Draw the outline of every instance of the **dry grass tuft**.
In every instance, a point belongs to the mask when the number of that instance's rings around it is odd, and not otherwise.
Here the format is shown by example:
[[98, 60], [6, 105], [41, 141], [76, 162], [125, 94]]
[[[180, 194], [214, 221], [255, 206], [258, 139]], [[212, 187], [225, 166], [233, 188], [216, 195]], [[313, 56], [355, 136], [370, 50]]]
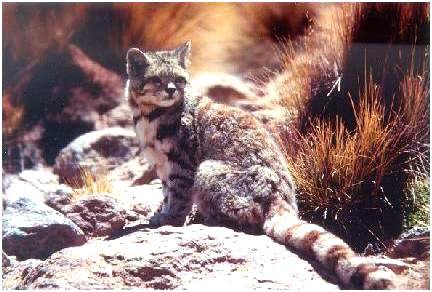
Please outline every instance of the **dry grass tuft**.
[[8, 95], [4, 95], [2, 101], [2, 123], [3, 121], [2, 128], [2, 132], [5, 137], [2, 138], [8, 137], [12, 135], [20, 128], [22, 122], [24, 110], [23, 106], [16, 106], [12, 104], [11, 99]]
[[[317, 15], [317, 23], [312, 32], [307, 38], [286, 42], [280, 51], [283, 68], [268, 85], [269, 96], [286, 107], [296, 110], [297, 115], [292, 127], [283, 134], [290, 167], [298, 187], [300, 211], [306, 219], [325, 226], [345, 239], [360, 251], [369, 241], [384, 246], [387, 240], [399, 234], [404, 226], [404, 218], [419, 210], [424, 213], [424, 208], [412, 207], [414, 193], [405, 191], [415, 180], [429, 177], [429, 49], [427, 45], [429, 40], [424, 33], [429, 31], [428, 4], [377, 4], [364, 3], [325, 7]], [[297, 47], [303, 48], [299, 54]], [[335, 86], [340, 79], [339, 88]]]
[[385, 245], [385, 240], [398, 234], [401, 230], [405, 213], [404, 204], [408, 199], [404, 189], [410, 181], [420, 175], [429, 175], [429, 163], [429, 72], [426, 66], [417, 71], [413, 69], [404, 76], [399, 93], [395, 97], [399, 104], [388, 109], [384, 103], [382, 87], [372, 81], [370, 76], [363, 87], [358, 103], [351, 102], [355, 125], [354, 130], [347, 127], [344, 120], [339, 117], [331, 121], [316, 119], [311, 120], [306, 133], [297, 129], [285, 137], [290, 168], [297, 185], [299, 193], [298, 199], [302, 216], [312, 221], [320, 223], [342, 236], [357, 248], [362, 248], [369, 242], [379, 242]]
[[280, 61], [280, 68], [270, 77], [270, 81], [267, 85], [267, 98], [271, 99], [288, 108], [294, 108], [304, 115], [309, 115], [308, 111], [308, 99], [322, 91], [326, 94], [331, 90], [333, 83], [340, 76], [343, 66], [343, 62], [346, 50], [349, 43], [349, 29], [352, 20], [353, 8], [350, 4], [337, 5], [331, 4], [316, 4], [313, 19], [309, 34], [292, 39], [286, 39], [277, 45], [278, 57]]
[[104, 194], [108, 194], [112, 193], [113, 188], [111, 179], [108, 174], [101, 172], [97, 174], [92, 171], [88, 168], [80, 166], [78, 168], [80, 172], [80, 176], [76, 178], [65, 178], [66, 183], [71, 187], [73, 191], [72, 196], [74, 200], [78, 200], [86, 196]]

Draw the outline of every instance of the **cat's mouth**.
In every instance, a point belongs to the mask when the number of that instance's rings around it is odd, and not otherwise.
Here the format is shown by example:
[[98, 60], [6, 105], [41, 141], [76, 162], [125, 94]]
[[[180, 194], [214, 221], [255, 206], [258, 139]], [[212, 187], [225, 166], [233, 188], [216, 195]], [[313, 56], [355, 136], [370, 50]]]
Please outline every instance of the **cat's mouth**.
[[161, 100], [161, 98], [150, 100], [141, 99], [137, 100], [137, 104], [138, 104], [142, 107], [169, 107], [176, 103], [178, 100], [178, 98], [172, 97], [163, 97]]
[[147, 93], [147, 94], [135, 91], [136, 92], [132, 92], [132, 98], [135, 104], [143, 108], [154, 107], [169, 107], [175, 104], [181, 99], [182, 99], [183, 93], [177, 90], [173, 92], [160, 92], [156, 94], [152, 95]]

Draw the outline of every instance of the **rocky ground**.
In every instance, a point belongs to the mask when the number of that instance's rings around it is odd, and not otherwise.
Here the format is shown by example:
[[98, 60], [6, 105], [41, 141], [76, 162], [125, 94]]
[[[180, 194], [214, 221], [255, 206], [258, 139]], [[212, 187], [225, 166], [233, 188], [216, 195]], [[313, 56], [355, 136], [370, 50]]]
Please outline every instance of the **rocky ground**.
[[[339, 289], [331, 275], [327, 275], [319, 268], [263, 235], [250, 235], [223, 227], [209, 227], [197, 224], [184, 227], [166, 227], [151, 229], [146, 224], [162, 199], [161, 185], [154, 172], [144, 159], [136, 155], [137, 147], [133, 131], [120, 128], [110, 128], [88, 133], [77, 138], [61, 151], [53, 168], [43, 168], [23, 171], [18, 174], [3, 174], [3, 284], [3, 289], [110, 289], [133, 288], [174, 289], [203, 288], [209, 285], [220, 288], [300, 289], [311, 288]], [[428, 288], [429, 230], [414, 230], [409, 234], [403, 235], [387, 253], [392, 258], [403, 258], [405, 265], [393, 267], [401, 276], [399, 286], [403, 288]], [[99, 188], [90, 189], [76, 165], [95, 166], [91, 169], [93, 173], [108, 173], [108, 183]], [[83, 186], [87, 193], [73, 189], [62, 181], [64, 177], [75, 177], [75, 187]]]

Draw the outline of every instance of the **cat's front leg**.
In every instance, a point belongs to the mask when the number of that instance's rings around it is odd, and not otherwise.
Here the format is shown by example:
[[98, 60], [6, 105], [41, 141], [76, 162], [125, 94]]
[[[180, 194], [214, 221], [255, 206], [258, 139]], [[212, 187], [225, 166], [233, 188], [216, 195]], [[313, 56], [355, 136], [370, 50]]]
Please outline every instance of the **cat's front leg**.
[[183, 226], [185, 222], [187, 214], [189, 214], [191, 207], [190, 199], [188, 195], [188, 190], [184, 189], [176, 189], [172, 183], [168, 183], [163, 186], [164, 200], [161, 206], [158, 211], [151, 217], [149, 222], [150, 226], [155, 227], [159, 227], [165, 225], [179, 226]]

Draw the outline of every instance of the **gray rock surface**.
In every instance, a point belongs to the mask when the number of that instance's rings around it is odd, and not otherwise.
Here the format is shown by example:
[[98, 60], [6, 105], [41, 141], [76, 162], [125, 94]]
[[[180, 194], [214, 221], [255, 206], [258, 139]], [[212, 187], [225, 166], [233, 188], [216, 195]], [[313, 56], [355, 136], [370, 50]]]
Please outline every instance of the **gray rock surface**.
[[3, 195], [7, 205], [21, 198], [30, 198], [36, 200], [43, 201], [45, 193], [40, 189], [36, 186], [29, 182], [22, 180], [19, 176], [13, 175], [9, 175], [3, 179], [7, 181], [7, 185], [3, 185]]
[[28, 273], [30, 271], [43, 261], [36, 259], [29, 259], [22, 261], [17, 261], [15, 257], [11, 256], [12, 257], [8, 257], [9, 261], [9, 266], [2, 265], [2, 289], [16, 289], [17, 286]]
[[394, 244], [387, 254], [395, 258], [400, 258], [413, 257], [419, 259], [430, 259], [430, 229], [427, 227], [415, 227], [403, 233], [395, 240]]
[[42, 259], [47, 257], [56, 251], [66, 247], [75, 246], [84, 244], [86, 240], [83, 231], [79, 228], [70, 220], [66, 218], [61, 214], [40, 201], [27, 198], [20, 198], [9, 204], [3, 214], [2, 223], [2, 236], [3, 250], [9, 255], [15, 255], [19, 260], [31, 258], [38, 258]]
[[106, 236], [114, 234], [123, 229], [126, 223], [127, 213], [125, 209], [120, 206], [116, 199], [108, 196], [99, 195], [97, 196], [91, 196], [75, 201], [70, 202], [62, 206], [58, 205], [59, 209], [58, 210], [71, 220], [89, 237], [102, 236]]
[[72, 192], [71, 188], [63, 184], [59, 184], [58, 176], [54, 175], [49, 169], [37, 169], [33, 170], [25, 170], [17, 175], [3, 174], [3, 197], [5, 205], [6, 206], [17, 200], [23, 198], [27, 198], [41, 202], [46, 202], [53, 197], [58, 198], [60, 194], [66, 194], [70, 195]]
[[9, 286], [9, 282], [3, 283], [3, 289], [40, 289], [45, 288], [68, 289], [126, 289], [130, 288], [151, 289], [207, 289], [211, 287], [219, 290], [224, 289], [234, 290], [239, 289], [303, 289], [307, 288], [326, 289], [338, 289], [336, 285], [330, 284], [315, 272], [311, 265], [266, 236], [257, 236], [240, 233], [221, 227], [208, 227], [200, 225], [192, 225], [184, 228], [166, 227], [151, 229], [139, 226], [125, 231], [123, 236], [108, 240], [93, 239], [84, 246], [68, 248], [56, 253], [45, 261], [27, 270], [14, 284]]
[[129, 215], [133, 215], [142, 223], [148, 222], [153, 213], [158, 209], [163, 199], [161, 180], [157, 179], [145, 185], [129, 186], [130, 182], [121, 182], [119, 181], [114, 183], [113, 190], [115, 197], [118, 201], [127, 211]]
[[144, 157], [140, 155], [133, 158], [112, 170], [110, 174], [111, 181], [118, 181], [122, 182], [126, 181], [131, 183], [129, 185], [134, 186], [147, 184], [157, 178], [155, 167], [151, 166]]
[[[176, 228], [167, 226], [150, 230], [146, 224], [159, 205], [162, 199], [161, 183], [156, 179], [147, 184], [134, 186], [127, 180], [118, 180], [113, 182], [113, 189], [109, 196], [84, 197], [78, 200], [69, 193], [61, 191], [45, 194], [49, 198], [48, 203], [61, 210], [68, 216], [74, 214], [81, 223], [89, 238], [85, 245], [70, 247], [65, 243], [52, 251], [53, 244], [57, 244], [56, 240], [66, 237], [46, 226], [43, 221], [53, 217], [44, 213], [27, 212], [21, 213], [25, 208], [9, 208], [3, 218], [3, 231], [10, 230], [10, 221], [17, 222], [22, 225], [37, 226], [20, 230], [20, 236], [30, 240], [25, 243], [12, 244], [18, 251], [12, 254], [3, 240], [3, 247], [8, 255], [3, 254], [3, 289], [123, 289], [127, 288], [150, 289], [205, 289], [209, 287], [228, 290], [247, 289], [338, 289], [338, 286], [332, 283], [331, 276], [323, 274], [323, 269], [318, 266], [313, 268], [309, 262], [264, 235], [250, 235], [222, 227], [209, 227], [201, 225], [194, 225]], [[412, 289], [424, 289], [428, 287], [428, 278], [429, 268], [428, 261], [404, 261], [403, 265], [396, 266], [400, 282], [398, 287]], [[24, 260], [23, 253], [39, 250], [44, 260]], [[71, 221], [43, 204], [42, 200], [36, 200], [35, 204], [39, 204], [55, 212], [58, 220]], [[34, 235], [54, 234], [56, 236], [34, 240]], [[391, 266], [394, 262], [382, 257], [377, 260]], [[7, 214], [15, 209], [19, 209], [9, 219]], [[30, 198], [21, 198], [11, 202], [14, 204]], [[46, 233], [38, 231], [44, 228], [49, 229]], [[83, 231], [79, 238], [84, 238]], [[93, 237], [101, 235], [109, 237]]]
[[65, 179], [73, 182], [79, 186], [83, 185], [82, 172], [82, 168], [87, 169], [93, 174], [103, 174], [108, 172], [136, 156], [138, 152], [138, 142], [135, 134], [132, 130], [128, 130], [121, 128], [109, 128], [87, 133], [77, 138], [61, 151], [57, 157], [54, 167], [54, 172], [59, 175], [61, 179]]
[[133, 129], [133, 117], [131, 109], [129, 105], [126, 100], [125, 98], [124, 101], [119, 105], [106, 113], [105, 113], [104, 117], [106, 117], [106, 123], [108, 127], [112, 127], [119, 126], [124, 128], [128, 128]]

